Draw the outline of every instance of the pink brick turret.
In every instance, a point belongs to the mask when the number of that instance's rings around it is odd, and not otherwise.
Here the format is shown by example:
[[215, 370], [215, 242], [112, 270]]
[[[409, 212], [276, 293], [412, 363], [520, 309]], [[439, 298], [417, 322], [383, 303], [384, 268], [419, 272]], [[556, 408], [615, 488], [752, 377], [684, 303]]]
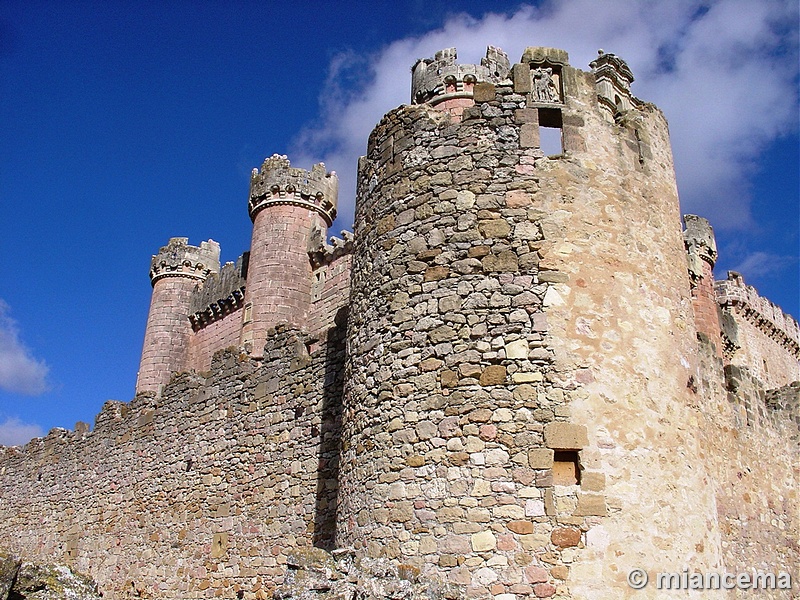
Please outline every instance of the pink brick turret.
[[209, 274], [219, 272], [220, 247], [214, 240], [202, 242], [199, 247], [188, 245], [188, 238], [171, 238], [166, 246], [161, 248], [151, 261], [150, 276], [153, 290], [146, 328], [144, 343], [135, 392], [154, 391], [158, 392], [174, 372], [185, 369], [190, 338], [192, 331], [189, 315], [190, 297], [197, 284], [205, 280]]
[[323, 239], [335, 216], [338, 193], [338, 179], [334, 173], [327, 173], [323, 164], [315, 164], [310, 171], [291, 167], [290, 162], [285, 156], [274, 155], [265, 160], [260, 170], [254, 169], [252, 174], [249, 204], [249, 213], [253, 223], [253, 229], [243, 316], [241, 344], [254, 357], [261, 358], [269, 329], [282, 322], [301, 328], [305, 327], [311, 302], [312, 268], [309, 256], [309, 244], [313, 237]]
[[715, 346], [718, 357], [722, 355], [722, 344], [716, 296], [714, 288], [713, 268], [717, 258], [717, 251], [713, 229], [705, 218], [688, 214], [683, 216], [686, 227], [684, 234], [684, 241], [688, 256], [688, 262], [691, 284], [692, 303], [694, 311], [696, 330], [707, 337]]

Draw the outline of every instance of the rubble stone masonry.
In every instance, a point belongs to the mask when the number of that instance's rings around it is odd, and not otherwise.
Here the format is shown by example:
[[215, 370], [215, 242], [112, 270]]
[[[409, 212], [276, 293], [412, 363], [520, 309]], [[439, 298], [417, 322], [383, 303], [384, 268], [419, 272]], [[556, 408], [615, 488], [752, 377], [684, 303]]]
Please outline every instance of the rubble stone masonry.
[[[454, 47], [413, 65], [412, 104], [391, 110], [373, 130], [359, 165], [354, 231], [326, 241], [337, 203], [338, 182], [320, 163], [307, 172], [273, 155], [252, 176], [248, 207], [253, 223], [253, 247], [237, 262], [219, 267], [217, 243], [173, 238], [152, 261], [154, 289], [136, 395], [130, 403], [108, 401], [92, 428], [57, 429], [21, 448], [0, 448], [0, 531], [10, 551], [36, 560], [64, 562], [96, 579], [106, 599], [130, 599], [364, 597], [596, 600], [665, 598], [655, 584], [658, 572], [789, 572], [795, 590], [761, 590], [758, 597], [788, 599], [800, 590], [800, 471], [800, 327], [735, 274], [713, 283], [716, 247], [709, 222], [691, 214], [681, 220], [666, 119], [657, 108], [631, 95], [632, 72], [620, 57], [600, 52], [588, 73], [572, 67], [564, 50], [532, 46], [513, 66], [501, 49], [490, 47], [480, 65], [459, 65]], [[745, 598], [747, 590], [674, 591], [675, 598]], [[651, 585], [634, 591], [626, 577], [636, 567], [649, 573]], [[546, 129], [559, 133], [561, 149], [547, 155], [540, 146]]]

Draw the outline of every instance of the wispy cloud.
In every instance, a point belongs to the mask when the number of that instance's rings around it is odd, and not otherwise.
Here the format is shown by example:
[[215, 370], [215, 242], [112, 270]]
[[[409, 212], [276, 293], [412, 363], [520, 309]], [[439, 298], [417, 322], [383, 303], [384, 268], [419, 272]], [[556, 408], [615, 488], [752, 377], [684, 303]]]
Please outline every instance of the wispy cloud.
[[17, 418], [7, 418], [4, 422], [0, 423], [0, 445], [7, 446], [23, 445], [35, 437], [40, 437], [44, 436], [44, 432], [40, 425], [24, 423]]
[[737, 229], [751, 225], [749, 178], [760, 152], [772, 141], [797, 123], [797, 36], [798, 8], [795, 0], [722, 0], [715, 2], [680, 0], [669, 2], [568, 0], [546, 2], [538, 8], [524, 7], [510, 15], [488, 13], [478, 20], [465, 15], [452, 15], [441, 28], [421, 36], [397, 40], [370, 57], [346, 52], [333, 59], [321, 97], [321, 119], [297, 136], [292, 153], [293, 162], [306, 166], [321, 159], [340, 174], [340, 225], [349, 227], [352, 222], [357, 157], [365, 152], [367, 136], [385, 112], [410, 100], [410, 67], [417, 58], [428, 57], [441, 48], [457, 46], [461, 63], [478, 62], [488, 43], [506, 49], [513, 63], [528, 45], [554, 46], [569, 50], [572, 65], [586, 69], [600, 47], [627, 59], [636, 77], [634, 94], [661, 107], [669, 118], [683, 210], [712, 217], [717, 229]]
[[10, 310], [7, 303], [0, 299], [0, 389], [18, 394], [29, 395], [37, 395], [48, 391], [49, 387], [47, 380], [49, 369], [45, 362], [33, 357], [30, 350], [21, 341], [17, 324], [9, 315]]
[[757, 274], [756, 279], [780, 276], [784, 273], [786, 269], [798, 263], [798, 257], [794, 256], [784, 256], [762, 251], [757, 251], [749, 254], [736, 265], [732, 270], [742, 273]]

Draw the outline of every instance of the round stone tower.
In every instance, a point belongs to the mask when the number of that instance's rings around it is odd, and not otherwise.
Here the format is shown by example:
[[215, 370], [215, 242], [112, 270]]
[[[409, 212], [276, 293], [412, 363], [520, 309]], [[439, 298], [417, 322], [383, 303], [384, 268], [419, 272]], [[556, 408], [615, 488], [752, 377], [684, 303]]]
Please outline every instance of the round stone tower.
[[338, 179], [335, 173], [327, 173], [323, 164], [315, 164], [310, 171], [292, 167], [286, 156], [274, 155], [264, 160], [261, 170], [253, 169], [248, 208], [253, 227], [244, 304], [241, 345], [257, 358], [262, 357], [268, 329], [282, 322], [301, 328], [305, 326], [311, 302], [312, 268], [308, 252], [312, 238], [325, 239], [327, 229], [335, 219], [338, 194]]
[[[388, 558], [464, 587], [469, 597], [623, 598], [631, 592], [624, 576], [635, 567], [672, 569], [688, 563], [697, 569], [718, 564], [721, 549], [713, 531], [714, 495], [707, 487], [693, 424], [694, 323], [667, 124], [660, 110], [630, 95], [631, 71], [619, 57], [601, 52], [590, 73], [571, 67], [562, 49], [531, 47], [510, 70], [488, 72], [478, 66], [427, 68], [456, 54], [452, 49], [414, 66], [414, 104], [390, 111], [370, 135], [367, 154], [359, 163], [344, 404], [337, 541], [369, 556]], [[452, 70], [475, 77], [470, 89], [454, 84], [461, 108], [457, 115], [441, 100]], [[546, 156], [539, 143], [544, 129], [556, 133], [562, 147]], [[655, 597], [655, 588], [640, 592], [642, 598]]]
[[168, 381], [172, 373], [185, 369], [192, 330], [189, 318], [190, 297], [197, 284], [205, 280], [210, 274], [219, 272], [220, 246], [212, 240], [201, 243], [199, 247], [188, 245], [188, 238], [172, 238], [151, 260], [150, 277], [153, 289], [145, 334], [143, 350], [137, 379], [136, 392], [157, 391]]

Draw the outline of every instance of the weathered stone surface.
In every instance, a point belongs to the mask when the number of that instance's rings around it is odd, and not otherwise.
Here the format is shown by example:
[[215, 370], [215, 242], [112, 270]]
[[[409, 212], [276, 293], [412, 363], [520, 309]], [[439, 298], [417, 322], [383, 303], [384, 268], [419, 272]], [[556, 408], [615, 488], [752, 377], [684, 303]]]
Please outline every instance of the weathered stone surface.
[[494, 101], [495, 97], [495, 87], [492, 83], [480, 82], [475, 84], [473, 92], [474, 101], [477, 103]]
[[19, 600], [100, 600], [103, 596], [98, 593], [96, 584], [90, 579], [72, 571], [67, 566], [53, 565], [41, 565], [28, 562], [23, 562], [20, 566], [8, 598]]
[[[768, 564], [787, 569], [797, 563], [798, 499], [793, 487], [797, 437], [798, 325], [734, 275], [714, 288], [710, 228], [681, 235], [666, 121], [656, 108], [631, 96], [627, 67], [617, 56], [601, 54], [588, 74], [571, 68], [562, 52], [535, 47], [509, 76], [507, 57], [495, 47], [480, 65], [458, 65], [450, 49], [415, 65], [415, 88], [425, 93], [386, 115], [371, 135], [360, 165], [354, 236], [324, 242], [334, 180], [322, 168], [290, 170], [285, 158], [275, 157], [255, 176], [249, 208], [259, 207], [245, 289], [243, 265], [205, 276], [206, 265], [162, 255], [173, 276], [156, 281], [153, 325], [166, 336], [156, 354], [174, 361], [161, 370], [190, 369], [128, 403], [108, 402], [93, 429], [57, 430], [23, 448], [0, 450], [0, 530], [16, 552], [90, 565], [107, 597], [264, 599], [284, 581], [307, 597], [412, 598], [417, 580], [447, 581], [472, 598], [616, 598], [631, 593], [623, 577], [597, 577], [600, 572], [623, 574], [630, 565], [682, 565], [688, 555], [699, 565]], [[565, 154], [546, 158], [537, 144], [540, 116], [543, 126], [561, 125]], [[335, 540], [359, 550], [334, 556], [298, 559], [301, 548], [332, 548]], [[572, 477], [553, 477], [553, 451], [572, 451], [559, 462]], [[295, 326], [260, 327], [280, 314]], [[630, 534], [651, 529], [656, 518], [660, 539]], [[528, 71], [530, 93], [516, 75]], [[259, 344], [249, 324], [259, 319]]]
[[587, 428], [582, 425], [578, 425], [560, 422], [554, 422], [548, 424], [545, 428], [545, 443], [548, 448], [561, 449], [580, 449], [588, 445]]
[[482, 552], [494, 550], [497, 545], [497, 540], [493, 533], [489, 531], [484, 531], [471, 535], [471, 542], [472, 550], [476, 552]]
[[560, 548], [564, 548], [576, 546], [580, 543], [581, 538], [581, 534], [580, 530], [573, 528], [564, 528], [563, 527], [554, 529], [550, 537], [553, 544]]
[[497, 385], [503, 384], [505, 382], [506, 374], [506, 368], [501, 365], [490, 365], [483, 370], [480, 377], [480, 384], [484, 386]]
[[19, 558], [2, 551], [0, 551], [0, 599], [6, 599], [14, 581], [21, 564], [21, 560]]
[[578, 495], [578, 499], [577, 506], [573, 514], [576, 516], [605, 516], [607, 513], [605, 498], [602, 494], [584, 493]]

